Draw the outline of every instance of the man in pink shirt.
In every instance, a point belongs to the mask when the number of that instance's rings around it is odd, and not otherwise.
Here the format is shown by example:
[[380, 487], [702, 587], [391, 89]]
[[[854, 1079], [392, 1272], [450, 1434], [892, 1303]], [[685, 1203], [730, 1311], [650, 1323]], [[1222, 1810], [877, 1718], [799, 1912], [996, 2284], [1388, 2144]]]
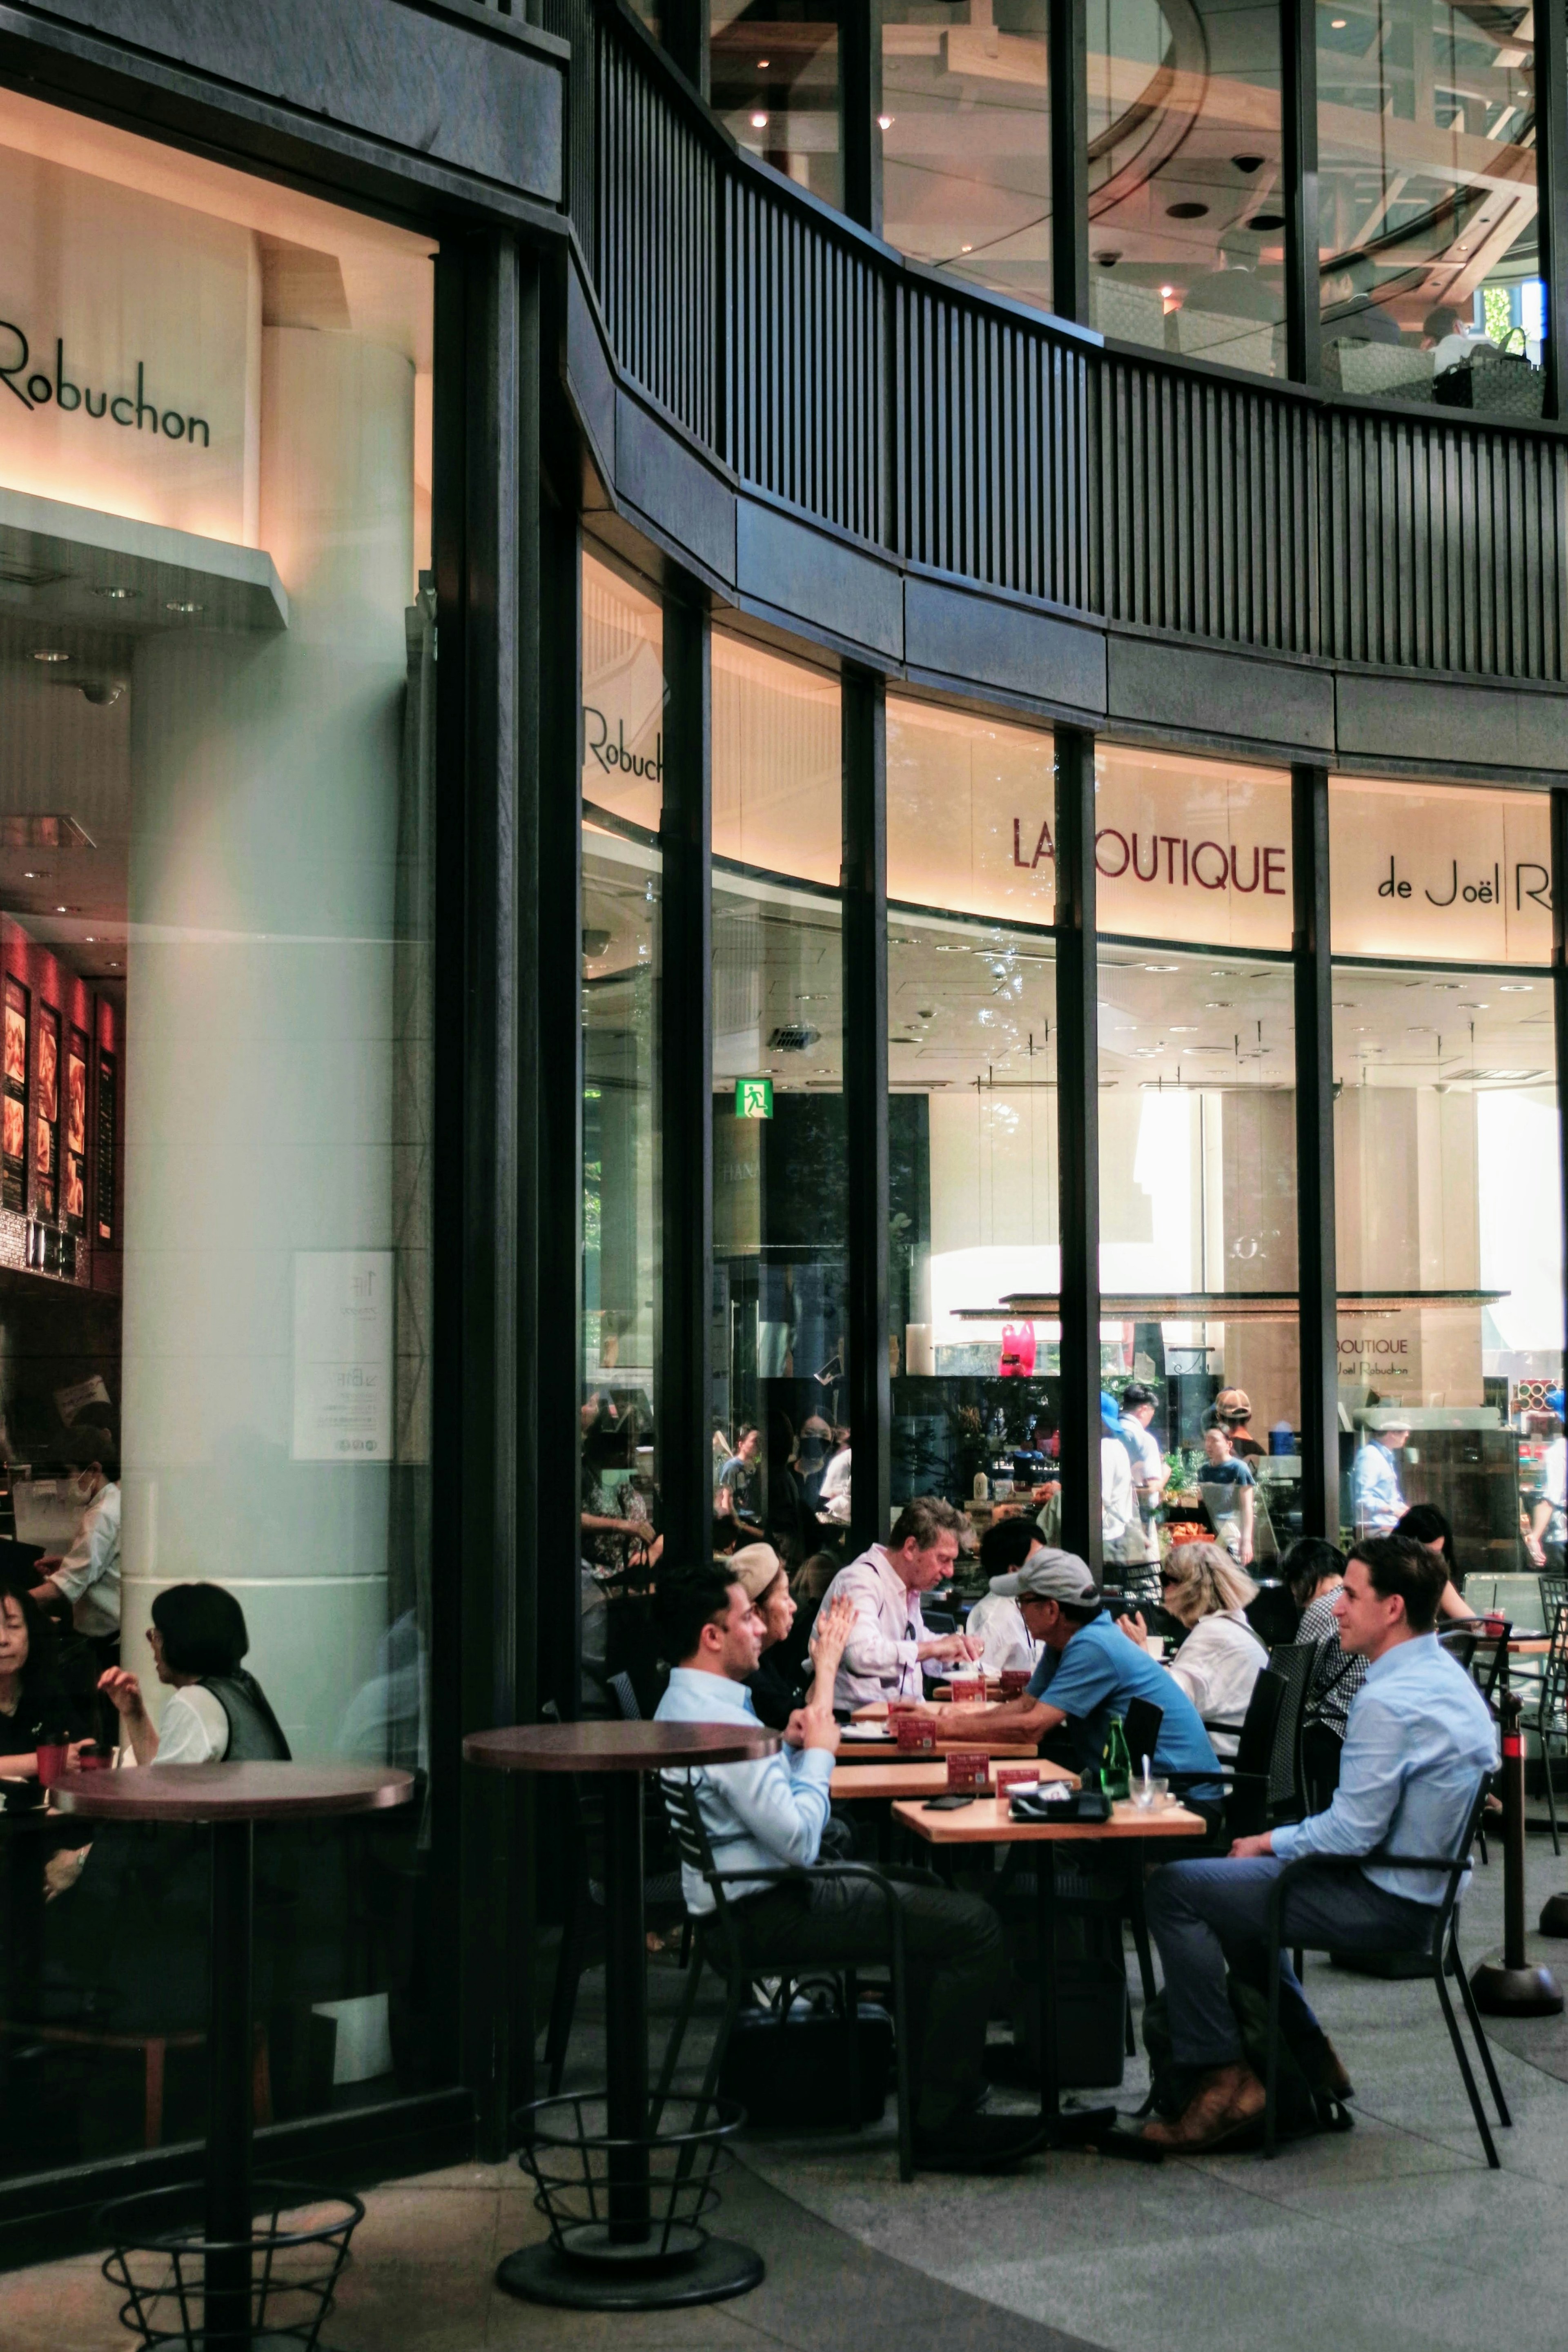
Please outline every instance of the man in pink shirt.
[[983, 1655], [984, 1644], [961, 1634], [928, 1635], [921, 1615], [921, 1596], [949, 1580], [957, 1559], [962, 1518], [957, 1509], [938, 1496], [913, 1497], [900, 1511], [886, 1545], [876, 1545], [838, 1572], [824, 1597], [824, 1612], [841, 1593], [853, 1597], [857, 1619], [836, 1678], [835, 1708], [847, 1711], [882, 1699], [921, 1696], [923, 1660], [968, 1661]]

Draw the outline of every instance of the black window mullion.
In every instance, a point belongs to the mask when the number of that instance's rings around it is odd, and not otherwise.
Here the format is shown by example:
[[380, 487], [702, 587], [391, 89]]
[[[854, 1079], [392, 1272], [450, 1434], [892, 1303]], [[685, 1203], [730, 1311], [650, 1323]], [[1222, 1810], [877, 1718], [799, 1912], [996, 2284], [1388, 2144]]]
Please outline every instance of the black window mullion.
[[1060, 1455], [1063, 1467], [1062, 1543], [1099, 1570], [1101, 1563], [1100, 1475], [1100, 1202], [1098, 1112], [1098, 1011], [1093, 737], [1080, 730], [1059, 726], [1057, 731], [1057, 1050], [1060, 1243]]
[[840, 70], [839, 75], [844, 211], [849, 218], [879, 236], [882, 229], [882, 135], [877, 120], [881, 110], [882, 78], [881, 0], [841, 0], [838, 11]]
[[886, 724], [884, 680], [879, 676], [847, 665], [842, 682], [842, 931], [844, 1060], [848, 1243], [848, 1408], [853, 1444], [852, 1545], [857, 1551], [887, 1538], [890, 1513], [890, 1389], [889, 1332], [888, 927], [886, 885]]
[[1535, 138], [1540, 179], [1538, 223], [1541, 272], [1547, 288], [1545, 360], [1547, 376], [1545, 414], [1568, 419], [1568, 39], [1560, 5], [1536, 10], [1534, 61], [1536, 82]]
[[1052, 310], [1060, 318], [1089, 324], [1089, 272], [1087, 26], [1086, 0], [1055, 0], [1049, 19], [1048, 68], [1052, 205]]
[[1286, 276], [1288, 366], [1292, 379], [1316, 384], [1321, 379], [1320, 218], [1316, 61], [1316, 0], [1283, 0], [1280, 15], [1283, 173], [1286, 206]]
[[712, 1209], [711, 896], [711, 700], [709, 618], [699, 594], [672, 589], [663, 609], [666, 764], [660, 840], [662, 857], [659, 1003], [659, 1097], [661, 1265], [658, 1347], [658, 1462], [666, 1551], [675, 1560], [700, 1561], [710, 1557], [712, 1503], [711, 1415]]
[[1302, 765], [1292, 771], [1298, 1261], [1303, 1534], [1337, 1539], [1340, 1522], [1337, 1291], [1328, 777], [1324, 768]]

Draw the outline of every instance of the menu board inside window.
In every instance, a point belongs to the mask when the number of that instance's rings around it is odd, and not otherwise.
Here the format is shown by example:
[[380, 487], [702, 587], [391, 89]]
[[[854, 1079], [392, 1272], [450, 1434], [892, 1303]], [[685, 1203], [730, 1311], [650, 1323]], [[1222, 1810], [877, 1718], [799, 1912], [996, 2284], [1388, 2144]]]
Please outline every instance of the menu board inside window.
[[47, 1221], [55, 1221], [58, 1206], [60, 1079], [60, 1016], [55, 1009], [40, 1004], [38, 1019], [37, 1091], [34, 1122], [34, 1164], [36, 1214]]
[[85, 1032], [74, 1026], [69, 1031], [66, 1071], [64, 1190], [64, 1209], [68, 1229], [78, 1235], [86, 1233], [86, 1173], [89, 1041]]
[[99, 1057], [96, 1142], [97, 1147], [96, 1237], [100, 1244], [111, 1244], [115, 1234], [116, 1196], [115, 1189], [116, 1092], [117, 1082], [115, 1056], [101, 1049]]
[[20, 982], [6, 976], [4, 993], [4, 1072], [0, 1103], [0, 1205], [25, 1214], [26, 1205], [27, 1088], [29, 1060], [29, 993]]

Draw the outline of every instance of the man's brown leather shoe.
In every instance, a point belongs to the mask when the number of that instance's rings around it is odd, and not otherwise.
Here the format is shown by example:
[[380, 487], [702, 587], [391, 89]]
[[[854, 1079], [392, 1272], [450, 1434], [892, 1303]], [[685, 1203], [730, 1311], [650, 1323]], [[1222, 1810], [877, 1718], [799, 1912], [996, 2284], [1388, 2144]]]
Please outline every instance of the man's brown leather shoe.
[[1211, 2071], [1203, 2080], [1180, 2117], [1173, 2124], [1156, 2119], [1145, 2125], [1140, 2137], [1145, 2141], [1176, 2152], [1194, 2152], [1217, 2147], [1262, 2116], [1266, 2102], [1265, 2087], [1246, 2062], [1237, 2062]]

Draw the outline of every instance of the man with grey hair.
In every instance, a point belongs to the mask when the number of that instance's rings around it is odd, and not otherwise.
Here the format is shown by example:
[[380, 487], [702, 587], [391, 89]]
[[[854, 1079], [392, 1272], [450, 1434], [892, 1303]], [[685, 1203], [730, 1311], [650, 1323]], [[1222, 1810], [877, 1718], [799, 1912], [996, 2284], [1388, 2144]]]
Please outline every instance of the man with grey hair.
[[957, 1560], [962, 1518], [957, 1509], [938, 1496], [920, 1496], [902, 1507], [886, 1545], [876, 1544], [837, 1574], [823, 1599], [824, 1613], [842, 1592], [854, 1598], [857, 1618], [836, 1678], [835, 1708], [842, 1712], [881, 1700], [922, 1696], [921, 1664], [925, 1660], [971, 1660], [983, 1654], [983, 1645], [962, 1634], [929, 1636], [921, 1616], [921, 1595], [947, 1581]]

